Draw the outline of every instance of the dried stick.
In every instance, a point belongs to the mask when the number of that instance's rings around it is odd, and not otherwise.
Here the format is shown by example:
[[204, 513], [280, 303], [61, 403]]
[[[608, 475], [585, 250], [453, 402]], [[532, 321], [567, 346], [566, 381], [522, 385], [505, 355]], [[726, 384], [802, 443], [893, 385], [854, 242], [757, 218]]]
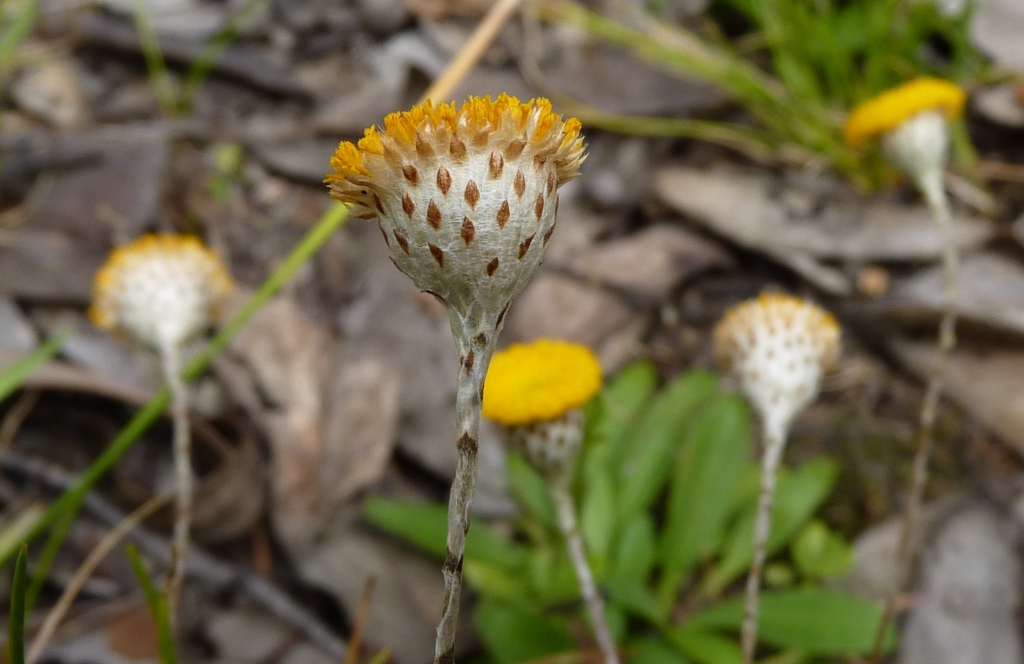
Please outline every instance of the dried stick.
[[472, 499], [476, 484], [479, 426], [484, 380], [493, 350], [498, 331], [488, 315], [482, 322], [476, 325], [451, 312], [451, 328], [460, 354], [460, 368], [458, 373], [456, 403], [456, 421], [458, 460], [455, 477], [451, 486], [448, 509], [448, 527], [445, 558], [442, 569], [445, 583], [443, 614], [438, 626], [435, 647], [435, 664], [452, 664], [454, 660], [454, 643], [458, 617], [466, 536], [470, 527]]
[[177, 609], [185, 573], [185, 561], [187, 554], [192, 512], [193, 481], [191, 463], [191, 439], [188, 418], [187, 392], [181, 373], [180, 352], [176, 345], [168, 343], [161, 348], [161, 356], [166, 380], [172, 395], [172, 408], [174, 449], [173, 450], [177, 489], [176, 494], [176, 510], [172, 542], [170, 567], [164, 588], [168, 603], [168, 609], [172, 624], [176, 623]]
[[778, 469], [785, 444], [786, 428], [784, 424], [773, 420], [763, 422], [764, 450], [762, 464], [761, 485], [755, 526], [753, 562], [747, 578], [744, 621], [742, 626], [741, 637], [744, 664], [752, 664], [757, 643], [758, 605], [761, 578], [771, 526], [771, 513]]
[[110, 552], [125, 536], [143, 520], [169, 501], [171, 496], [166, 494], [155, 496], [134, 511], [124, 519], [105, 536], [89, 554], [79, 567], [55, 604], [48, 613], [33, 642], [26, 660], [29, 664], [34, 664], [42, 654], [81, 589], [97, 567]]
[[[340, 661], [346, 656], [347, 644], [312, 613], [271, 582], [254, 573], [239, 569], [234, 565], [226, 563], [193, 546], [185, 568], [188, 575], [211, 586], [219, 593], [239, 585], [254, 599], [280, 620], [291, 625], [329, 656]], [[66, 491], [78, 485], [78, 476], [50, 462], [10, 450], [0, 458], [0, 468], [36, 480], [57, 491]], [[171, 558], [170, 546], [166, 539], [139, 525], [128, 533], [127, 538], [138, 546], [141, 551], [161, 564], [168, 565]], [[84, 494], [83, 503], [86, 510], [102, 523], [114, 528], [125, 519], [124, 513], [96, 492], [92, 491]]]
[[886, 605], [875, 640], [871, 662], [877, 664], [880, 660], [885, 637], [894, 618], [899, 594], [910, 584], [918, 540], [916, 532], [926, 484], [932, 447], [932, 437], [938, 404], [943, 390], [945, 369], [950, 355], [956, 344], [955, 330], [958, 313], [958, 291], [959, 255], [953, 235], [952, 218], [940, 171], [936, 170], [917, 183], [941, 231], [943, 238], [943, 279], [944, 311], [939, 327], [937, 347], [919, 417], [915, 453], [912, 463], [911, 486], [906, 509], [904, 510], [897, 557], [899, 572], [897, 586]]
[[568, 473], [562, 473], [562, 477], [555, 478], [548, 485], [556, 509], [559, 525], [565, 539], [568, 550], [581, 587], [581, 591], [592, 622], [595, 636], [604, 658], [606, 664], [619, 664], [617, 649], [605, 619], [603, 599], [599, 593], [586, 557], [582, 539], [579, 532], [574, 502], [569, 487]]
[[432, 84], [422, 98], [437, 102], [444, 101], [477, 63], [505, 23], [523, 0], [497, 0], [482, 21], [445, 70]]

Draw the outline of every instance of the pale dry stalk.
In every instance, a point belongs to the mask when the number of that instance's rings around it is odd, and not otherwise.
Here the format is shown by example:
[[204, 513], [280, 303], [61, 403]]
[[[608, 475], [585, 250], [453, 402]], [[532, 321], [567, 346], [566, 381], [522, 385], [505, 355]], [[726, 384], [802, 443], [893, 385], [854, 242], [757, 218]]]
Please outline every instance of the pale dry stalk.
[[158, 495], [149, 500], [125, 518], [102, 539], [81, 564], [50, 611], [35, 638], [26, 659], [29, 664], [37, 662], [84, 584], [107, 555], [142, 521], [170, 500], [170, 495]]
[[619, 664], [619, 659], [615, 643], [605, 619], [603, 600], [598, 590], [587, 560], [583, 543], [578, 526], [575, 506], [570, 492], [568, 472], [565, 472], [548, 484], [556, 510], [559, 526], [565, 539], [572, 563], [581, 587], [581, 592], [592, 622], [595, 636], [604, 658], [606, 664]]
[[180, 351], [176, 345], [168, 343], [162, 346], [161, 353], [166, 379], [172, 394], [173, 450], [176, 484], [175, 519], [171, 544], [171, 560], [164, 588], [168, 602], [168, 608], [172, 623], [176, 622], [177, 612], [185, 571], [192, 515], [193, 481], [191, 462], [191, 437], [188, 419], [188, 395], [181, 373]]
[[435, 647], [435, 664], [452, 664], [454, 660], [455, 637], [458, 619], [466, 537], [471, 523], [472, 502], [476, 481], [480, 415], [484, 381], [500, 328], [489, 316], [475, 325], [451, 312], [451, 327], [460, 355], [456, 400], [456, 421], [458, 462], [449, 497], [446, 552], [442, 570], [445, 586], [442, 618], [438, 623]]
[[744, 664], [752, 664], [757, 643], [760, 585], [770, 532], [772, 507], [778, 469], [785, 445], [786, 427], [783, 423], [769, 420], [763, 423], [763, 442], [764, 450], [762, 464], [761, 484], [755, 525], [753, 562], [747, 578], [745, 594], [745, 611], [741, 634], [741, 640]]

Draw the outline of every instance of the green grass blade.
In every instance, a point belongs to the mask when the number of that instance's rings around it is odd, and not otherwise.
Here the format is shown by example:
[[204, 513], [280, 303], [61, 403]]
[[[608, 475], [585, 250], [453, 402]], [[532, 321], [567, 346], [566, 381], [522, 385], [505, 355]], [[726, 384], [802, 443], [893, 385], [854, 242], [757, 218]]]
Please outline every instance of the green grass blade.
[[9, 624], [8, 659], [9, 664], [25, 664], [25, 652], [24, 627], [26, 614], [25, 607], [25, 597], [27, 581], [27, 544], [23, 544], [20, 548], [15, 567], [11, 593]]
[[71, 333], [71, 330], [64, 330], [48, 339], [44, 344], [0, 373], [0, 403], [20, 387], [36, 368], [57, 354]]
[[77, 514], [81, 503], [74, 503], [69, 505], [67, 510], [58, 519], [54, 525], [43, 549], [38, 556], [29, 584], [26, 597], [26, 609], [30, 612], [34, 606], [48, 577], [51, 568]]
[[[281, 288], [292, 276], [348, 218], [348, 207], [339, 203], [331, 207], [270, 276], [228, 324], [224, 326], [199, 355], [185, 367], [184, 375], [187, 380], [192, 380], [199, 376], [247, 323]], [[27, 539], [35, 538], [67, 511], [70, 505], [81, 501], [86, 494], [157, 419], [164, 413], [170, 402], [170, 391], [165, 388], [137, 413], [106, 449], [84, 472], [76, 484], [52, 503], [29, 534]], [[0, 565], [6, 564], [13, 555], [9, 552], [0, 552]]]
[[135, 575], [141, 587], [152, 614], [157, 627], [158, 637], [158, 651], [161, 664], [176, 664], [177, 658], [173, 638], [173, 634], [166, 596], [158, 592], [143, 563], [136, 547], [129, 543], [125, 549]]
[[180, 101], [177, 95], [160, 46], [158, 36], [150, 20], [144, 0], [132, 0], [132, 15], [139, 38], [147, 68], [152, 82], [159, 106], [166, 115], [171, 116], [177, 115], [180, 109]]
[[5, 27], [0, 37], [0, 81], [3, 81], [13, 66], [13, 58], [15, 50], [31, 31], [38, 13], [38, 5], [37, 0], [23, 0], [12, 22]]

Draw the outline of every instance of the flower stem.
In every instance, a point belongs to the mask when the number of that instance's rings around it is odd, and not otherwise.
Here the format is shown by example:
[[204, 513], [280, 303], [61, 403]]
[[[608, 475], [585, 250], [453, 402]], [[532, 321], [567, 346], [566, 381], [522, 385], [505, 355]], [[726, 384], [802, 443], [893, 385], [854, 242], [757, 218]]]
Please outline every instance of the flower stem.
[[168, 603], [168, 609], [172, 622], [176, 622], [177, 608], [184, 577], [192, 513], [193, 480], [191, 464], [191, 439], [188, 418], [187, 392], [182, 378], [180, 352], [176, 344], [166, 343], [161, 349], [165, 377], [172, 395], [173, 449], [176, 480], [176, 509], [171, 546], [170, 566], [164, 588]]
[[959, 255], [953, 235], [952, 219], [940, 169], [934, 169], [920, 176], [917, 184], [939, 227], [943, 238], [943, 286], [944, 308], [939, 327], [937, 347], [919, 417], [915, 453], [912, 463], [910, 494], [903, 514], [902, 527], [897, 554], [898, 575], [896, 588], [886, 605], [879, 627], [870, 661], [876, 664], [880, 659], [885, 637], [894, 618], [897, 595], [905, 590], [910, 582], [916, 554], [917, 530], [932, 447], [932, 438], [938, 403], [943, 390], [945, 369], [956, 342], [955, 330], [958, 313], [958, 289]]
[[766, 418], [763, 423], [764, 449], [762, 464], [761, 485], [755, 526], [753, 562], [747, 579], [744, 622], [742, 626], [741, 639], [744, 664], [752, 664], [757, 641], [758, 605], [761, 578], [770, 531], [772, 506], [778, 469], [785, 443], [787, 427], [784, 422]]
[[565, 472], [549, 481], [549, 488], [556, 510], [559, 525], [562, 531], [581, 589], [582, 595], [590, 616], [596, 639], [605, 659], [605, 664], [618, 664], [619, 660], [615, 644], [605, 619], [603, 600], [597, 589], [591, 570], [586, 558], [583, 542], [579, 532], [575, 508], [569, 487], [569, 473]]
[[452, 332], [458, 348], [460, 360], [457, 384], [456, 407], [456, 421], [458, 460], [449, 498], [446, 552], [442, 570], [445, 584], [443, 615], [438, 625], [435, 647], [435, 664], [452, 664], [454, 660], [454, 649], [459, 607], [466, 536], [470, 527], [472, 502], [476, 482], [479, 427], [484, 380], [498, 333], [492, 320], [485, 316], [482, 321], [474, 324], [452, 312], [451, 317]]

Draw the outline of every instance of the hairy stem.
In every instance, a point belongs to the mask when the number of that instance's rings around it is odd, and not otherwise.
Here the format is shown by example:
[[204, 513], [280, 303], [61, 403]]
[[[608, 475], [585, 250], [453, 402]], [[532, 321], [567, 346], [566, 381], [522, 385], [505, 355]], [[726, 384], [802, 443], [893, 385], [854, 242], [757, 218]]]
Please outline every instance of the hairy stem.
[[958, 312], [958, 289], [959, 255], [953, 235], [952, 218], [942, 179], [942, 170], [935, 169], [924, 174], [917, 184], [941, 230], [944, 244], [943, 253], [944, 308], [938, 331], [937, 352], [932, 363], [928, 383], [919, 416], [915, 453], [912, 463], [910, 492], [903, 515], [897, 562], [899, 572], [896, 591], [887, 603], [876, 637], [871, 662], [878, 664], [885, 638], [894, 617], [898, 594], [906, 590], [911, 580], [918, 540], [917, 530], [932, 448], [932, 437], [938, 404], [943, 390], [945, 369], [956, 342], [955, 330]]
[[180, 351], [176, 345], [168, 343], [162, 347], [161, 352], [166, 379], [172, 395], [174, 462], [176, 478], [176, 509], [171, 550], [171, 561], [165, 585], [168, 607], [172, 622], [176, 622], [177, 608], [185, 573], [185, 560], [187, 552], [192, 512], [193, 479], [191, 464], [191, 439], [188, 420], [187, 393], [181, 372]]
[[570, 493], [568, 472], [552, 479], [549, 483], [549, 489], [556, 509], [559, 526], [562, 531], [577, 576], [581, 587], [581, 592], [592, 622], [595, 636], [607, 664], [619, 664], [619, 659], [615, 644], [605, 619], [603, 600], [599, 593], [587, 560], [582, 539], [579, 532], [574, 502]]
[[476, 481], [479, 426], [484, 380], [497, 336], [496, 326], [488, 319], [474, 324], [452, 312], [451, 317], [452, 330], [460, 356], [456, 401], [456, 421], [458, 460], [455, 477], [450, 490], [448, 513], [448, 528], [443, 573], [445, 585], [443, 613], [437, 629], [435, 648], [435, 664], [452, 664], [454, 660], [454, 647], [458, 617], [466, 536], [470, 526], [472, 501]]
[[754, 534], [754, 554], [746, 585], [745, 612], [741, 635], [744, 664], [752, 664], [757, 643], [758, 605], [762, 571], [764, 565], [771, 524], [771, 513], [778, 469], [786, 439], [786, 424], [780, 421], [765, 418], [763, 424], [763, 442], [764, 450], [762, 464], [761, 485]]

